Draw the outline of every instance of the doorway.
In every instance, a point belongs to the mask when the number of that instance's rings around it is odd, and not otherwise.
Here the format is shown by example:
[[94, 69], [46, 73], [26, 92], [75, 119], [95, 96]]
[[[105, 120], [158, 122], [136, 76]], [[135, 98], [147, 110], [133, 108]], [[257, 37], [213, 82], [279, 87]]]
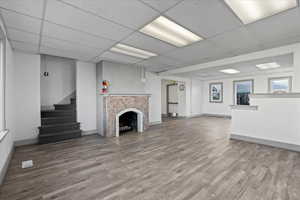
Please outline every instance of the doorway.
[[161, 92], [162, 114], [162, 118], [165, 119], [177, 119], [186, 115], [186, 98], [185, 83], [183, 82], [173, 80], [169, 80], [163, 79], [161, 83]]

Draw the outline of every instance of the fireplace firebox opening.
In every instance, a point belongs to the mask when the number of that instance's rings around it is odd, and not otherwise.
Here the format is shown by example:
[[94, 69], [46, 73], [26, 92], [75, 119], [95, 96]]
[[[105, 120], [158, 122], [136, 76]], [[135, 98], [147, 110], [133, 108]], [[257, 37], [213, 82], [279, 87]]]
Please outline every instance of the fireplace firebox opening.
[[134, 111], [130, 111], [123, 114], [119, 117], [119, 134], [121, 134], [130, 131], [137, 131], [137, 113], [133, 112]]
[[143, 124], [143, 113], [139, 110], [135, 108], [129, 108], [122, 111], [116, 115], [116, 135], [114, 136], [119, 137], [120, 133], [122, 133], [121, 134], [128, 131], [135, 131], [140, 132], [140, 133], [144, 131]]

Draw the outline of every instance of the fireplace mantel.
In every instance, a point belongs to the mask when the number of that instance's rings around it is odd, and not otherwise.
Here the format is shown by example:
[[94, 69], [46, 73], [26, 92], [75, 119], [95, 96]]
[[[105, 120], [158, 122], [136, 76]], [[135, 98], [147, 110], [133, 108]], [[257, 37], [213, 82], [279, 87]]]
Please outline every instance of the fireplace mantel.
[[151, 96], [151, 94], [145, 93], [104, 93], [106, 94], [102, 93], [99, 95], [106, 96]]
[[117, 124], [116, 119], [118, 119], [118, 115], [124, 111], [131, 109], [138, 110], [141, 115], [139, 115], [140, 119], [139, 121], [144, 124], [139, 126], [141, 127], [138, 132], [142, 132], [148, 128], [149, 124], [149, 102], [150, 94], [142, 93], [110, 93], [106, 94], [102, 94], [103, 100], [102, 108], [103, 112], [103, 135], [107, 137], [111, 137], [118, 136], [118, 130], [116, 127]]

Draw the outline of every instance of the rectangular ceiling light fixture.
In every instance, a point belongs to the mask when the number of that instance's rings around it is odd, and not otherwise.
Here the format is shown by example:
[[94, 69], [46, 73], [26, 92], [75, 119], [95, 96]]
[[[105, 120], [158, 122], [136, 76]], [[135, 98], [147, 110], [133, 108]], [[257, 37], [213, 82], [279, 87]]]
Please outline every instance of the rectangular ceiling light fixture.
[[178, 47], [182, 47], [198, 41], [203, 40], [203, 38], [195, 34], [183, 27], [170, 20], [163, 16], [160, 16], [150, 23], [141, 29], [140, 28], [140, 32], [144, 33], [153, 37], [161, 40], [176, 46]]
[[280, 66], [278, 63], [274, 62], [270, 63], [268, 63], [260, 64], [256, 65], [256, 67], [262, 70], [272, 69], [277, 68], [281, 67]]
[[224, 0], [226, 3], [241, 20], [244, 24], [248, 24], [256, 21], [276, 14], [284, 11], [298, 6], [297, 0]]
[[127, 55], [144, 59], [147, 59], [154, 56], [157, 56], [157, 54], [147, 51], [130, 46], [123, 44], [119, 43], [110, 49], [110, 51]]
[[235, 69], [222, 69], [224, 70], [220, 70], [220, 72], [228, 74], [236, 74], [241, 72]]

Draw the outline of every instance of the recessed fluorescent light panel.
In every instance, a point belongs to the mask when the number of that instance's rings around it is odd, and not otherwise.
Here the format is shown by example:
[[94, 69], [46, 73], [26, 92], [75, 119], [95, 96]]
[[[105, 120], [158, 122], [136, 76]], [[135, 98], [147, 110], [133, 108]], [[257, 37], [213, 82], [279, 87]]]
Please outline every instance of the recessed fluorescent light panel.
[[181, 26], [163, 16], [161, 16], [156, 19], [141, 29], [140, 28], [140, 32], [144, 33], [153, 37], [161, 40], [176, 46], [178, 47], [182, 47], [201, 40], [204, 39]]
[[262, 70], [272, 69], [277, 68], [281, 67], [280, 66], [278, 63], [274, 62], [270, 63], [268, 63], [260, 64], [256, 65], [256, 67]]
[[219, 71], [227, 74], [235, 74], [240, 73], [240, 71], [233, 69], [223, 69], [225, 70], [221, 70]]
[[119, 43], [110, 49], [110, 51], [127, 55], [144, 59], [147, 59], [154, 56], [157, 56], [157, 54], [147, 51], [133, 47], [127, 45], [121, 44]]
[[273, 15], [284, 11], [292, 8], [297, 7], [297, 0], [224, 0], [226, 3], [242, 21], [244, 24], [248, 24], [256, 21]]

